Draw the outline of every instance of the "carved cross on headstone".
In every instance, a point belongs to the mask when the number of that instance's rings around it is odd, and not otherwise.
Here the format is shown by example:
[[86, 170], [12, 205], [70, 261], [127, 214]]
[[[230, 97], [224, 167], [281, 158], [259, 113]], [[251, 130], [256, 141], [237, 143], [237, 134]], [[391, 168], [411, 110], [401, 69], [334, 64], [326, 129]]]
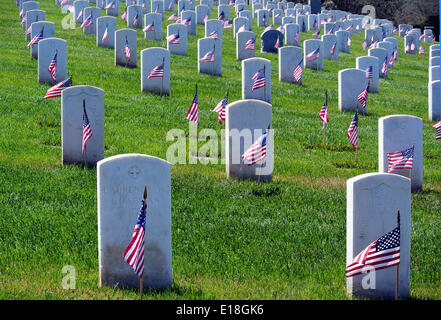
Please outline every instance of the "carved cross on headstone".
[[132, 178], [136, 179], [139, 174], [140, 174], [140, 170], [137, 168], [139, 167], [133, 166], [129, 169], [129, 173], [132, 177]]

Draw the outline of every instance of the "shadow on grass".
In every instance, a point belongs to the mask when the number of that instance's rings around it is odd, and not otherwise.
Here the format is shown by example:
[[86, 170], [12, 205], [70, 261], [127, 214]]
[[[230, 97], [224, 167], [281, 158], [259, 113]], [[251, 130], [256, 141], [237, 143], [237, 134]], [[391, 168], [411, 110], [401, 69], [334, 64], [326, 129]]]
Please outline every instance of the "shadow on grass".
[[[171, 288], [163, 289], [154, 289], [144, 288], [143, 292], [142, 299], [148, 298], [165, 297], [163, 296], [169, 297], [166, 299], [175, 299], [179, 300], [186, 299], [197, 299], [199, 300], [204, 299], [203, 293], [201, 289], [196, 289], [185, 286], [181, 286], [174, 283]], [[139, 288], [127, 287], [116, 287], [120, 290], [128, 292], [132, 292], [139, 296]]]
[[331, 151], [339, 152], [343, 152], [350, 151], [354, 150], [352, 146], [346, 146], [348, 145], [342, 146], [338, 146], [327, 144], [322, 143], [318, 143], [310, 144], [302, 143], [302, 146], [306, 149], [323, 149]]

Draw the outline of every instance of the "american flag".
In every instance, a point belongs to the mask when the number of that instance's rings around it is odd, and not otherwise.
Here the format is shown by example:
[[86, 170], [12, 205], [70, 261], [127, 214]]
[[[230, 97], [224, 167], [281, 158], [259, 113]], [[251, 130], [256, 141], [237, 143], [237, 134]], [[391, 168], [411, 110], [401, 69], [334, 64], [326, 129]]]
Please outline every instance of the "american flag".
[[358, 101], [360, 102], [364, 109], [365, 108], [366, 108], [367, 101], [368, 97], [368, 93], [367, 89], [363, 89], [357, 97]]
[[313, 39], [319, 39], [320, 37], [320, 30], [318, 30], [318, 31], [312, 34]]
[[21, 23], [24, 24], [26, 22], [27, 18], [26, 17], [26, 12], [23, 16]]
[[191, 19], [190, 17], [182, 20], [182, 24], [187, 25], [185, 26], [190, 26], [191, 24]]
[[347, 46], [351, 46], [351, 40], [348, 36], [347, 41]]
[[416, 47], [414, 43], [412, 42], [410, 46], [410, 50], [412, 51], [415, 50]]
[[138, 13], [137, 13], [134, 18], [133, 21], [133, 26], [136, 27], [138, 26], [138, 21], [139, 23], [138, 17], [139, 19]]
[[93, 18], [91, 13], [83, 22], [80, 27], [83, 28], [85, 28], [93, 24]]
[[87, 142], [89, 141], [92, 136], [92, 132], [91, 128], [87, 114], [85, 107], [83, 109], [83, 126], [82, 145], [82, 150], [83, 154], [84, 152], [85, 151]]
[[233, 22], [232, 24], [232, 20], [226, 20], [224, 23], [223, 28], [232, 28]]
[[255, 38], [250, 38], [246, 43], [245, 49], [248, 50], [255, 50]]
[[370, 66], [365, 70], [366, 74], [366, 79], [373, 79], [373, 67], [372, 65]]
[[376, 43], [378, 42], [372, 42], [369, 47], [369, 49], [372, 49], [376, 47]]
[[391, 172], [395, 170], [402, 169], [412, 169], [414, 153], [414, 146], [404, 150], [399, 150], [401, 151], [387, 153], [388, 163], [388, 172]]
[[303, 59], [301, 59], [299, 63], [294, 70], [293, 75], [293, 76], [297, 83], [301, 83], [300, 82], [302, 78], [302, 73], [303, 69], [302, 65], [303, 63]]
[[190, 121], [192, 121], [198, 124], [198, 96], [197, 89], [193, 100], [189, 110], [185, 118]]
[[204, 23], [207, 22], [209, 16], [207, 15], [209, 14], [206, 14], [203, 19]]
[[274, 48], [278, 49], [280, 47], [280, 43], [279, 38], [278, 36], [277, 39], [275, 43]]
[[395, 59], [394, 61], [394, 55], [393, 54], [389, 57], [388, 64], [392, 65], [392, 67], [393, 67]]
[[398, 56], [398, 52], [397, 49], [394, 49], [394, 54], [393, 52], [394, 60], [397, 60]]
[[283, 26], [279, 26], [276, 30], [282, 33], [283, 35], [284, 33], [284, 31]]
[[130, 60], [130, 55], [131, 57], [130, 50], [128, 43], [128, 40], [126, 39], [125, 47], [124, 49], [124, 53], [128, 61]]
[[200, 63], [213, 62], [215, 61], [215, 57], [214, 53], [215, 49], [208, 51], [203, 57], [199, 59], [199, 61]]
[[21, 19], [23, 16], [23, 7], [20, 11], [19, 16]]
[[265, 25], [266, 27], [267, 21], [265, 14], [262, 18], [262, 22], [264, 26]]
[[228, 103], [228, 95], [227, 95], [219, 102], [213, 110], [210, 110], [210, 112], [217, 112], [218, 114], [218, 122], [220, 123], [225, 120], [225, 110], [226, 106]]
[[121, 16], [122, 20], [126, 21], [127, 23], [127, 7]]
[[400, 264], [400, 227], [398, 226], [397, 228], [377, 239], [356, 256], [346, 268], [346, 277], [350, 277], [362, 274], [363, 268], [367, 266], [371, 266], [375, 268], [376, 271], [394, 266]]
[[172, 10], [173, 6], [173, 1], [170, 1], [170, 3], [168, 7], [168, 10]]
[[319, 52], [320, 48], [317, 48], [317, 49], [313, 51], [306, 56], [306, 61], [310, 62], [316, 60], [317, 58], [318, 60], [320, 56]]
[[104, 9], [112, 9], [116, 7], [115, 2], [116, 1], [113, 1], [111, 2], [104, 7]]
[[328, 104], [327, 93], [325, 96], [325, 100], [323, 104], [319, 114], [319, 118], [322, 120], [323, 124], [323, 128], [325, 128], [327, 123], [329, 122], [328, 119]]
[[265, 87], [265, 72], [263, 67], [262, 69], [260, 69], [254, 74], [252, 78], [254, 81], [252, 87], [252, 91], [256, 90], [260, 88]]
[[313, 27], [313, 29], [317, 29], [318, 27], [318, 25], [317, 20], [314, 20]]
[[31, 24], [26, 31], [26, 35], [30, 35], [31, 33]]
[[82, 18], [83, 14], [83, 9], [81, 10], [80, 11], [76, 19], [79, 20]]
[[143, 32], [152, 31], [154, 31], [155, 30], [154, 23], [153, 21], [152, 23], [147, 25], [143, 30]]
[[218, 34], [216, 31], [212, 31], [209, 35], [208, 37], [210, 38], [219, 39]]
[[143, 275], [144, 267], [144, 258], [145, 234], [146, 212], [146, 205], [143, 199], [142, 204], [134, 229], [131, 240], [129, 244], [123, 253], [123, 257], [124, 261], [128, 263], [133, 269], [136, 274], [140, 277]]
[[166, 20], [171, 21], [177, 21], [178, 17], [179, 16], [175, 13], [173, 14]]
[[179, 34], [173, 34], [171, 35], [166, 38], [169, 43], [172, 44], [179, 44], [180, 42], [180, 38]]
[[52, 98], [61, 96], [61, 92], [68, 87], [70, 87], [72, 84], [72, 79], [70, 76], [69, 78], [65, 80], [60, 82], [47, 90], [46, 94], [44, 97], [44, 99]]
[[300, 36], [298, 32], [297, 32], [294, 37], [294, 40], [297, 44], [299, 42], [299, 38]]
[[33, 45], [36, 44], [38, 44], [39, 41], [43, 39], [43, 32], [44, 28], [42, 28], [42, 29], [38, 34], [33, 37], [33, 38], [28, 44], [26, 48], [28, 49], [29, 48]]
[[248, 166], [249, 166], [253, 165], [259, 161], [264, 159], [266, 157], [267, 141], [267, 137], [269, 132], [267, 129], [264, 134], [258, 138], [254, 144], [248, 149], [245, 152], [242, 156], [244, 163], [247, 162]]
[[337, 42], [335, 42], [331, 48], [330, 50], [330, 54], [333, 55], [334, 55], [336, 48], [336, 46]]
[[405, 47], [405, 51], [407, 54], [410, 50], [410, 47], [408, 43]]
[[152, 69], [152, 70], [147, 77], [147, 79], [158, 77], [163, 77], [164, 75], [164, 63], [161, 63]]
[[264, 32], [263, 30], [262, 34], [265, 33], [265, 32], [273, 29], [273, 25], [272, 24], [270, 25], [264, 29]]
[[218, 17], [218, 20], [224, 20], [225, 16], [224, 12], [222, 10]]
[[48, 70], [50, 73], [52, 80], [53, 78], [54, 84], [56, 81], [56, 75], [57, 57], [58, 51], [56, 51], [56, 52], [50, 63]]
[[154, 13], [160, 13], [160, 11], [159, 6], [157, 6]]
[[437, 140], [441, 139], [441, 121], [437, 122], [437, 123], [432, 125], [432, 127], [436, 129], [435, 138], [435, 140]]
[[104, 44], [108, 42], [109, 38], [108, 32], [108, 28], [106, 26], [106, 29], [103, 35], [102, 39], [102, 43]]
[[348, 26], [346, 29], [346, 31], [352, 31], [353, 30], [353, 26]]
[[242, 25], [237, 31], [237, 33], [246, 31], [245, 25]]
[[147, 9], [147, 5], [146, 5], [145, 1], [143, 1], [141, 6], [143, 10], [146, 10]]
[[421, 55], [424, 54], [424, 46], [420, 46], [419, 50], [419, 54]]
[[388, 64], [387, 56], [386, 56], [384, 61], [383, 62], [381, 71], [383, 74], [387, 74]]
[[358, 144], [358, 115], [359, 114], [355, 113], [353, 118], [348, 129], [347, 134], [349, 142], [353, 145], [354, 149], [356, 149]]

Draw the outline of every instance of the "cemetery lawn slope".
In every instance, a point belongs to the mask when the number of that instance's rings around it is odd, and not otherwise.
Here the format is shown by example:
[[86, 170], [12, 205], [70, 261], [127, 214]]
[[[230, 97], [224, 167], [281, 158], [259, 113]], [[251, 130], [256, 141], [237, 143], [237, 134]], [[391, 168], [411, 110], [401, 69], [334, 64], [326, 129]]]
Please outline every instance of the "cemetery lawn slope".
[[[360, 116], [358, 162], [345, 134], [354, 114], [338, 111], [338, 70], [355, 67], [356, 57], [368, 54], [362, 50], [363, 33], [352, 35], [351, 54], [341, 53], [339, 61], [324, 60], [324, 71], [304, 70], [303, 86], [278, 82], [278, 55], [260, 53], [262, 27], [258, 28], [254, 18], [253, 30], [256, 34], [256, 55], [271, 60], [272, 84], [273, 126], [275, 130], [275, 165], [273, 183], [261, 183], [225, 178], [225, 165], [219, 163], [203, 165], [172, 165], [172, 205], [173, 287], [163, 292], [146, 292], [143, 299], [346, 299], [346, 180], [360, 174], [378, 171], [378, 118], [393, 114], [409, 114], [423, 118], [424, 168], [423, 192], [412, 195], [411, 261], [410, 296], [414, 299], [441, 299], [441, 245], [441, 142], [434, 140], [435, 131], [427, 117], [429, 44], [423, 55], [404, 55], [403, 38], [399, 38], [399, 59], [386, 80], [380, 79], [380, 94], [369, 94], [368, 116]], [[97, 191], [96, 168], [84, 169], [79, 166], [61, 166], [61, 135], [60, 98], [42, 99], [50, 86], [37, 82], [37, 62], [30, 57], [15, 1], [0, 1], [0, 149], [0, 299], [138, 299], [136, 289], [98, 288]], [[224, 29], [222, 77], [197, 73], [197, 39], [204, 36], [204, 26], [197, 25], [197, 36], [189, 35], [188, 56], [171, 55], [171, 95], [166, 97], [140, 92], [140, 50], [149, 47], [166, 47], [166, 41], [146, 40], [141, 30], [137, 30], [138, 68], [114, 67], [114, 50], [96, 46], [95, 35], [84, 35], [78, 24], [75, 29], [62, 29], [62, 22], [66, 15], [52, 0], [40, 0], [41, 9], [46, 11], [46, 20], [55, 22], [55, 36], [67, 40], [67, 72], [73, 75], [73, 84], [95, 86], [104, 90], [105, 157], [126, 153], [142, 153], [165, 159], [167, 150], [174, 142], [165, 139], [171, 129], [183, 130], [188, 136], [188, 121], [184, 118], [193, 99], [196, 81], [198, 85], [200, 128], [212, 128], [220, 135], [221, 126], [217, 121], [217, 114], [210, 112], [229, 90], [229, 102], [241, 99], [241, 62], [236, 60], [235, 45], [231, 29]], [[329, 120], [324, 141], [318, 114], [323, 103], [325, 89], [329, 96]], [[65, 266], [74, 266], [76, 274], [75, 290], [65, 290], [62, 286]], [[172, 14], [166, 11], [163, 26], [163, 40], [166, 36], [167, 18]], [[312, 38], [312, 31], [301, 34], [301, 41]], [[118, 16], [118, 30], [126, 26]], [[217, 18], [217, 7], [213, 8], [211, 19]], [[120, 16], [126, 7], [121, 3]]]

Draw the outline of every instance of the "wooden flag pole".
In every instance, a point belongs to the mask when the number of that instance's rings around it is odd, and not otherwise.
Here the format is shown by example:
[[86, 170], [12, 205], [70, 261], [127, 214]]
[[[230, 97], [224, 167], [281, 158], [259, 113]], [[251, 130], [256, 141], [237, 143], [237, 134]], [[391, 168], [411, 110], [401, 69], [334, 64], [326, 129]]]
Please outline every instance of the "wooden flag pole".
[[[327, 123], [323, 122], [323, 128], [324, 142], [326, 145], [326, 124]], [[328, 94], [326, 89], [325, 91], [325, 98], [327, 109], [328, 107]]]
[[[84, 167], [86, 167], [87, 163], [86, 148], [86, 146], [84, 146], [83, 157], [84, 163]], [[83, 99], [83, 117], [85, 112], [86, 112], [85, 107], [85, 99]]]
[[[143, 195], [144, 201], [143, 206], [143, 210], [144, 212], [146, 208], [147, 194], [147, 186], [145, 185], [144, 193]], [[140, 298], [142, 298], [143, 290], [143, 273], [140, 278], [139, 288], [140, 292]]]
[[161, 87], [160, 96], [162, 99], [163, 89], [163, 82], [165, 70], [165, 57], [163, 57], [163, 76], [161, 78]]
[[264, 100], [266, 103], [267, 98], [266, 100], [266, 66], [264, 63], [264, 75], [265, 79], [264, 92]]
[[[129, 60], [127, 56], [126, 57], [126, 63], [125, 67], [127, 67]], [[127, 39], [127, 35], [126, 38], [126, 43], [128, 43]]]
[[358, 102], [357, 104], [356, 112], [357, 116], [357, 146], [355, 148], [355, 163], [357, 163], [358, 145], [358, 135], [359, 137], [358, 132], [359, 124], [358, 109]]
[[[399, 263], [397, 264], [396, 273], [396, 281], [395, 296], [395, 300], [398, 300], [399, 294]], [[397, 223], [399, 228], [400, 228], [400, 212], [398, 209], [397, 219]]]

